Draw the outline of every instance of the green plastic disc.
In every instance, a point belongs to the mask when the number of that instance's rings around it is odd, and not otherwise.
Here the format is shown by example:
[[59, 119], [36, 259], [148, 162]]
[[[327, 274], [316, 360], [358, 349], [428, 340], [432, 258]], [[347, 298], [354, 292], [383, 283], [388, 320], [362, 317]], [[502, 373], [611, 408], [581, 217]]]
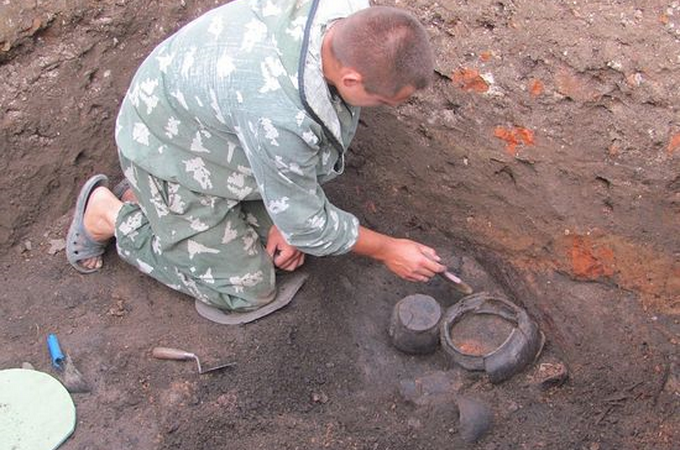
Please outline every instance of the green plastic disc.
[[0, 441], [2, 449], [23, 450], [53, 450], [60, 446], [74, 431], [76, 422], [75, 406], [69, 393], [58, 380], [43, 372], [23, 369], [0, 370]]

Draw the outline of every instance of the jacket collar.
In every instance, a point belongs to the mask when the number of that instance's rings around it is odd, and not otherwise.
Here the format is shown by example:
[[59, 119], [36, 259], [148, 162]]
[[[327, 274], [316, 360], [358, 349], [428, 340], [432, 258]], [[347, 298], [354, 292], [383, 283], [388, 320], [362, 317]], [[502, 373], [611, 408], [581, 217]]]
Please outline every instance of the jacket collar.
[[367, 0], [336, 0], [330, 1], [312, 0], [312, 2], [305, 26], [300, 54], [298, 72], [298, 86], [301, 100], [308, 114], [316, 121], [321, 124], [328, 136], [332, 137], [333, 143], [340, 152], [344, 150], [341, 125], [333, 104], [330, 99], [331, 95], [322, 70], [321, 47], [324, 35], [330, 25], [333, 21], [370, 6]]

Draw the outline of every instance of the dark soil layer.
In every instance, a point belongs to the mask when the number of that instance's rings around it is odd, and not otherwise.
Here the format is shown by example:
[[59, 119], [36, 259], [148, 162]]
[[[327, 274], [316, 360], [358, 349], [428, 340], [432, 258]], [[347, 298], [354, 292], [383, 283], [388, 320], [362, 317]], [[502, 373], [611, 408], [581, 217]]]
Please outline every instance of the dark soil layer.
[[[406, 356], [391, 347], [387, 327], [393, 305], [407, 294], [433, 295], [445, 308], [460, 298], [442, 279], [425, 285], [402, 282], [378, 264], [353, 256], [309, 260], [306, 269], [312, 276], [289, 307], [252, 325], [225, 328], [198, 317], [189, 299], [162, 286], [119, 261], [111, 249], [101, 273], [83, 277], [70, 268], [53, 240], [63, 238], [78, 187], [94, 172], [120, 177], [112, 136], [117, 107], [138, 64], [162, 38], [216, 3], [204, 1], [93, 0], [20, 2], [11, 0], [0, 3], [0, 164], [2, 276], [0, 370], [30, 362], [39, 370], [51, 372], [44, 339], [54, 331], [94, 389], [88, 394], [74, 394], [79, 425], [63, 449], [411, 449], [473, 448], [462, 441], [453, 400], [457, 394], [475, 397], [492, 406], [494, 428], [476, 447], [487, 449], [674, 449], [680, 441], [680, 380], [678, 352], [680, 309], [680, 89], [680, 5], [672, 1], [624, 2], [609, 0], [583, 2], [497, 1], [383, 1], [412, 10], [429, 29], [438, 56], [436, 85], [396, 110], [366, 110], [343, 177], [327, 187], [329, 196], [368, 226], [387, 233], [416, 239], [437, 248], [452, 268], [477, 289], [501, 293], [525, 307], [547, 336], [545, 351], [535, 365], [501, 385], [452, 366], [442, 349], [429, 356]], [[399, 393], [400, 382], [423, 378], [443, 370], [454, 390], [414, 404]], [[199, 377], [194, 363], [153, 360], [150, 349], [163, 344], [198, 353], [204, 366], [234, 360], [235, 369]], [[563, 361], [570, 377], [561, 387], [541, 388], [541, 363]]]

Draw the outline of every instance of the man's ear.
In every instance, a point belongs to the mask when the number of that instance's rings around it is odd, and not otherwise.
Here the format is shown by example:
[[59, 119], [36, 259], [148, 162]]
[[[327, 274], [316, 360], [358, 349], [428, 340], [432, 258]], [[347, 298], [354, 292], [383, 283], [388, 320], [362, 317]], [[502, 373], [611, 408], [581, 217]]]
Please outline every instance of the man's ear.
[[363, 79], [360, 73], [353, 69], [348, 68], [343, 71], [341, 78], [341, 82], [345, 88], [355, 88], [363, 82]]

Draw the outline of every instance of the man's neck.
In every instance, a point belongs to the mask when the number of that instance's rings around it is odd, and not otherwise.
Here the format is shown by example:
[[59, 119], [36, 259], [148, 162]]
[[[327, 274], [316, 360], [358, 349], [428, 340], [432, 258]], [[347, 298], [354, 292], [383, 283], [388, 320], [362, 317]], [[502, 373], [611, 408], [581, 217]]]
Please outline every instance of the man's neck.
[[322, 69], [324, 77], [327, 83], [332, 86], [335, 86], [339, 80], [340, 69], [341, 65], [335, 56], [332, 49], [332, 41], [338, 20], [330, 25], [323, 38], [321, 49]]

